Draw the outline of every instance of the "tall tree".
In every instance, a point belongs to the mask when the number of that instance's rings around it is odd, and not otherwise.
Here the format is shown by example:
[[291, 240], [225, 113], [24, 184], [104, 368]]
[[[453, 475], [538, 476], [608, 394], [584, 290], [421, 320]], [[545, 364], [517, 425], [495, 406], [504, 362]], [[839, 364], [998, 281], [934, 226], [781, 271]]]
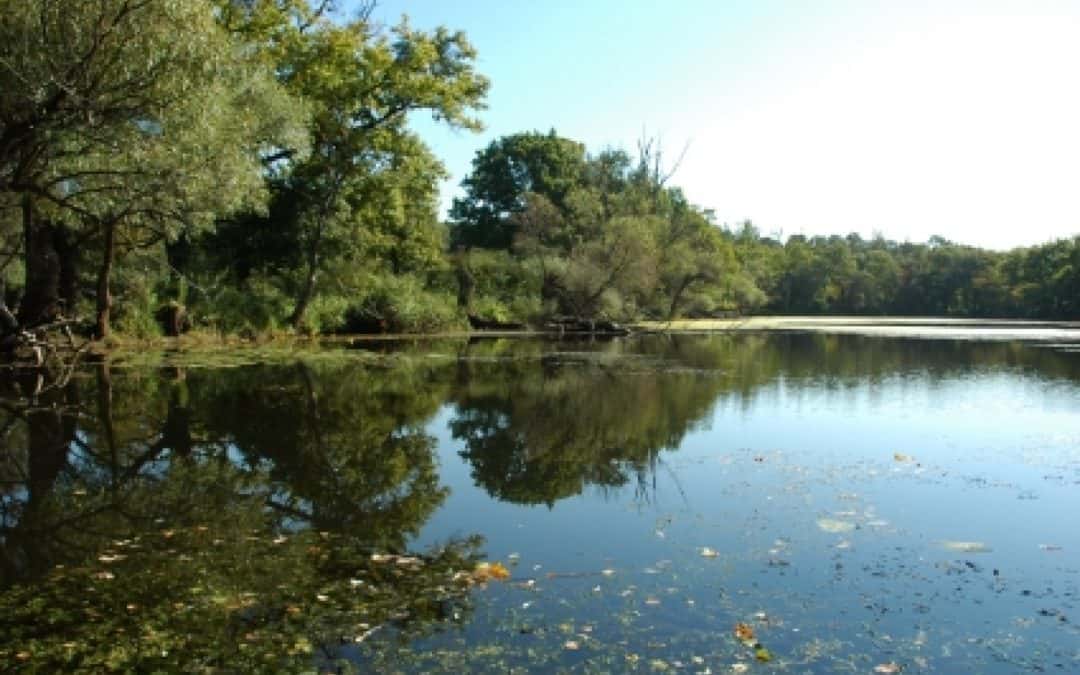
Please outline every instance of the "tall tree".
[[527, 193], [539, 194], [562, 211], [567, 207], [566, 200], [574, 188], [580, 186], [585, 174], [585, 149], [583, 144], [559, 136], [553, 130], [546, 134], [534, 131], [501, 137], [479, 152], [474, 159], [472, 172], [462, 183], [466, 196], [454, 200], [450, 213], [453, 223], [452, 246], [509, 249], [516, 233], [516, 222], [510, 217], [527, 209]]
[[[295, 326], [303, 326], [310, 304], [320, 291], [321, 278], [331, 271], [339, 275], [370, 267], [373, 258], [388, 260], [390, 268], [399, 271], [439, 255], [442, 245], [436, 230], [437, 185], [445, 170], [408, 126], [410, 113], [425, 112], [453, 127], [479, 131], [481, 124], [473, 113], [482, 108], [489, 82], [474, 70], [475, 52], [463, 33], [440, 28], [430, 32], [414, 30], [406, 20], [388, 31], [363, 16], [344, 25], [316, 17], [277, 51], [275, 67], [285, 88], [308, 103], [313, 115], [308, 131], [311, 155], [297, 159], [287, 148], [278, 155], [270, 181], [276, 204], [268, 218], [242, 218], [228, 224], [233, 242], [249, 240], [248, 231], [272, 226], [283, 235], [277, 252], [287, 254], [287, 264], [276, 268], [273, 274], [295, 301], [287, 321]], [[248, 250], [246, 256], [259, 268], [261, 251]], [[349, 281], [338, 276], [328, 284], [339, 287]]]
[[62, 309], [61, 277], [72, 277], [73, 251], [95, 242], [103, 248], [98, 288], [98, 333], [107, 333], [110, 302], [108, 280], [118, 242], [173, 235], [182, 228], [206, 226], [224, 212], [260, 204], [262, 187], [260, 153], [282, 143], [297, 143], [287, 131], [298, 128], [298, 112], [270, 75], [219, 22], [214, 3], [204, 0], [29, 0], [0, 14], [0, 87], [6, 92], [0, 105], [0, 190], [19, 198], [23, 231], [26, 283], [19, 319], [30, 325], [52, 320]]

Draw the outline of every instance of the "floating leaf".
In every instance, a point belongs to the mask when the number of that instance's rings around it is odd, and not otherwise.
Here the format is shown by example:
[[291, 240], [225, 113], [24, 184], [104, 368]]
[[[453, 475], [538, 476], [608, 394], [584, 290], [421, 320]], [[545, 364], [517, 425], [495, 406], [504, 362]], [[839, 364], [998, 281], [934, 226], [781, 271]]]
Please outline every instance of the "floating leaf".
[[492, 579], [502, 581], [508, 580], [511, 576], [509, 570], [502, 564], [498, 562], [491, 563], [487, 562], [478, 563], [473, 573], [473, 579], [478, 582], [482, 583]]
[[743, 622], [738, 622], [735, 627], [734, 632], [737, 639], [743, 642], [753, 643], [755, 640], [755, 635], [752, 627], [748, 624]]
[[816, 521], [817, 526], [823, 531], [831, 533], [844, 533], [849, 532], [855, 529], [855, 525], [851, 522], [828, 518], [821, 518]]
[[758, 647], [755, 651], [755, 658], [759, 661], [763, 662], [767, 662], [772, 661], [773, 657], [770, 651], [763, 647]]
[[990, 552], [993, 550], [983, 542], [971, 541], [956, 541], [946, 540], [940, 542], [941, 546], [946, 549], [952, 551], [966, 553], [985, 553]]

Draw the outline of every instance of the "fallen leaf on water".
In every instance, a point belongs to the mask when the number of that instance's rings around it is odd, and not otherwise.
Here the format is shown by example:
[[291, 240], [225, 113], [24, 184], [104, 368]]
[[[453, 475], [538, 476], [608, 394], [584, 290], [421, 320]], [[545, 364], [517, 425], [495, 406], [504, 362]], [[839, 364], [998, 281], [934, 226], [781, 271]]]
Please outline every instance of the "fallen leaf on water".
[[855, 530], [855, 525], [850, 522], [829, 518], [819, 518], [816, 522], [817, 526], [823, 531], [831, 533], [845, 533]]
[[874, 673], [885, 674], [896, 674], [902, 672], [902, 667], [898, 664], [894, 662], [890, 662], [877, 665], [874, 669]]
[[763, 647], [758, 647], [755, 651], [755, 658], [759, 661], [764, 662], [768, 662], [772, 660], [772, 655], [769, 650]]
[[738, 622], [735, 627], [734, 632], [737, 639], [743, 642], [755, 642], [755, 635], [752, 627], [748, 624], [743, 622]]
[[749, 668], [748, 664], [739, 662], [731, 665], [731, 671], [735, 673], [743, 673], [748, 672]]
[[900, 453], [894, 453], [894, 460], [898, 462], [910, 462], [914, 460], [911, 456]]
[[498, 562], [491, 563], [485, 562], [478, 563], [473, 573], [473, 578], [478, 582], [485, 582], [491, 579], [502, 581], [508, 580], [511, 575], [509, 571], [505, 566]]
[[993, 550], [983, 542], [971, 541], [958, 541], [946, 540], [940, 542], [940, 545], [947, 550], [965, 553], [985, 553], [990, 552]]

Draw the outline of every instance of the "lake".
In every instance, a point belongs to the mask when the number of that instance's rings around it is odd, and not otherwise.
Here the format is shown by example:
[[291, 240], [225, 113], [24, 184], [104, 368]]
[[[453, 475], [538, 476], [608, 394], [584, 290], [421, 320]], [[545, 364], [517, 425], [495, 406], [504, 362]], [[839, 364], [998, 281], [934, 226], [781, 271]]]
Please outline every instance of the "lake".
[[491, 672], [1079, 672], [1080, 664], [1080, 509], [1080, 353], [1068, 330], [1028, 341], [1019, 327], [1001, 336], [972, 329], [915, 335], [803, 330], [657, 335], [566, 341], [518, 338], [343, 342], [318, 349], [119, 353], [58, 380], [6, 370], [0, 389], [0, 663], [25, 670]]

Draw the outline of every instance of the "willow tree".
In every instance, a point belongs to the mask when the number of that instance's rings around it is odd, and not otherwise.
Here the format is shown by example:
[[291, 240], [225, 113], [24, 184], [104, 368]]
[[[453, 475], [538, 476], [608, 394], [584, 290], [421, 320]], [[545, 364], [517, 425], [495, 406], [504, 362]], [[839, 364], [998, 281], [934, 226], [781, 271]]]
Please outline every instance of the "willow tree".
[[46, 323], [72, 307], [75, 297], [61, 282], [74, 276], [75, 252], [95, 244], [101, 252], [98, 286], [98, 334], [106, 335], [111, 304], [108, 280], [118, 247], [176, 236], [181, 230], [210, 226], [217, 217], [240, 208], [257, 208], [264, 200], [263, 155], [282, 144], [304, 148], [302, 108], [289, 98], [254, 50], [221, 24], [218, 4], [207, 0], [26, 0], [6, 9], [0, 18], [0, 87], [5, 93], [0, 104], [0, 192], [6, 205], [20, 209], [26, 274], [20, 321], [25, 325]]
[[[297, 327], [305, 324], [311, 302], [325, 292], [349, 293], [359, 290], [356, 278], [384, 263], [392, 273], [428, 267], [441, 255], [442, 241], [437, 235], [437, 188], [445, 170], [407, 123], [411, 114], [428, 114], [454, 128], [477, 130], [482, 126], [473, 113], [481, 107], [489, 82], [474, 70], [475, 51], [462, 33], [439, 28], [429, 32], [413, 29], [406, 21], [388, 30], [363, 15], [344, 24], [319, 16], [298, 29], [296, 16], [280, 15], [281, 30], [258, 29], [278, 40], [271, 54], [282, 86], [309, 106], [311, 113], [308, 135], [311, 154], [302, 159], [285, 147], [277, 156], [269, 182], [274, 202], [268, 217], [242, 217], [223, 224], [221, 236], [201, 243], [210, 249], [225, 243], [249, 272], [265, 272], [277, 288], [293, 299], [287, 322]], [[263, 241], [272, 229], [273, 246], [249, 245], [253, 241]]]

